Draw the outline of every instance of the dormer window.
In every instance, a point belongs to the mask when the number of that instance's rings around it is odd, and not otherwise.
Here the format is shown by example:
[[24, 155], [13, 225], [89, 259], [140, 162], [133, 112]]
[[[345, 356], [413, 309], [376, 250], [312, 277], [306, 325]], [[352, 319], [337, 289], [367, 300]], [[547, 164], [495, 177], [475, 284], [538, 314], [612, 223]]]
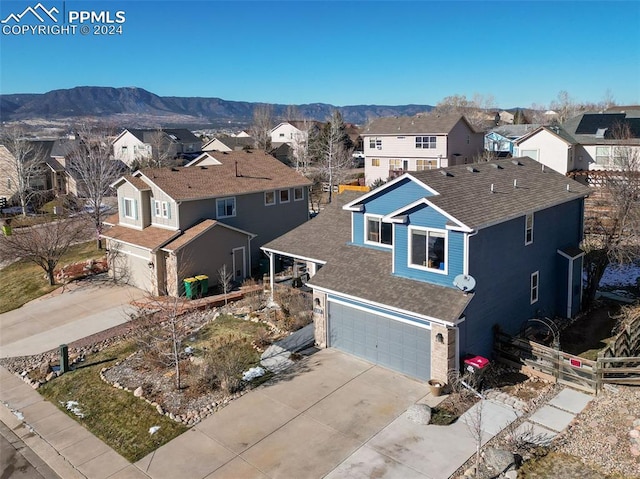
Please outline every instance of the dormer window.
[[392, 246], [392, 224], [382, 222], [382, 217], [380, 216], [365, 215], [365, 243], [380, 246]]

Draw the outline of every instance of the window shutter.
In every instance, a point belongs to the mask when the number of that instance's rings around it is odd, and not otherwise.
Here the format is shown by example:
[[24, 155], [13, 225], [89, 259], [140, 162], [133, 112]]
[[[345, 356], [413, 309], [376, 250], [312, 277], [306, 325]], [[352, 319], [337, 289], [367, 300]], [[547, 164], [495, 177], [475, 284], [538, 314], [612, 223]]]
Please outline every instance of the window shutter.
[[134, 218], [137, 222], [138, 218], [138, 201], [134, 199], [133, 202], [134, 214]]
[[167, 202], [167, 215], [168, 219], [171, 219], [171, 203], [169, 202]]
[[119, 199], [120, 204], [119, 206], [120, 212], [120, 216], [123, 217], [125, 216], [124, 198], [125, 197], [120, 197]]
[[150, 205], [151, 211], [152, 216], [157, 216], [155, 208], [155, 201], [152, 197], [150, 200]]

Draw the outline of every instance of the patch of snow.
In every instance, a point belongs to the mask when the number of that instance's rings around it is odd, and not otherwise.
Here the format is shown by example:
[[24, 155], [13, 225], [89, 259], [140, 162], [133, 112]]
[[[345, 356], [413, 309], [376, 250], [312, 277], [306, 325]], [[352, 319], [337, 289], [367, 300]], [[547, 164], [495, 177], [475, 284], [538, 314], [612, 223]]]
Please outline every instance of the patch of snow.
[[599, 285], [601, 287], [613, 287], [632, 286], [636, 285], [638, 280], [640, 277], [640, 263], [638, 262], [627, 264], [610, 264], [605, 271]]
[[250, 369], [243, 373], [243, 375], [242, 379], [247, 382], [259, 377], [263, 376], [265, 374], [265, 370], [261, 367], [256, 367], [250, 368]]
[[184, 351], [185, 351], [186, 354], [192, 354], [193, 352], [193, 348], [189, 346], [187, 347], [186, 347]]
[[15, 415], [18, 420], [23, 421], [24, 419], [24, 415], [19, 411], [12, 411], [14, 415]]
[[153, 435], [154, 434], [160, 429], [160, 426], [153, 426], [149, 428], [149, 434]]
[[76, 401], [70, 400], [65, 403], [61, 401], [61, 404], [63, 404], [67, 410], [71, 412], [75, 415], [80, 418], [84, 418], [84, 414], [81, 409], [80, 410], [79, 403]]

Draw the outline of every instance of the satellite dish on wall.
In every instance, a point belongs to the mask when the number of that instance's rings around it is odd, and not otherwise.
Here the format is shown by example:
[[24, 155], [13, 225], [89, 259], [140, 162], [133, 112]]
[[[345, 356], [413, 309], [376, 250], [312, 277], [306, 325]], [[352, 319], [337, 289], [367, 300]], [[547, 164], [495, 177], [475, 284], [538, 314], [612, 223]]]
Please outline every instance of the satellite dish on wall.
[[470, 275], [459, 274], [461, 275], [456, 276], [453, 282], [454, 286], [455, 286], [459, 289], [464, 292], [471, 292], [476, 286], [476, 280]]

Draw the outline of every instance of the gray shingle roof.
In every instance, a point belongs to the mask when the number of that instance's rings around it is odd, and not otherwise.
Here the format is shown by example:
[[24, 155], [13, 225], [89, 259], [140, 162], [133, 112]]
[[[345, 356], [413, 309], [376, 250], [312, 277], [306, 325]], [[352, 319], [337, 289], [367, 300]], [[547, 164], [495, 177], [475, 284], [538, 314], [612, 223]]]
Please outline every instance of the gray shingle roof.
[[[458, 114], [448, 114], [444, 115], [432, 114], [420, 114], [412, 117], [390, 117], [378, 118], [372, 121], [362, 132], [362, 136], [381, 135], [414, 134], [448, 134], [457, 123], [465, 117]], [[470, 125], [469, 128], [473, 130]]]
[[353, 192], [345, 192], [335, 196], [336, 200], [316, 217], [284, 235], [266, 244], [263, 248], [276, 252], [287, 253], [291, 256], [327, 262], [310, 281], [313, 286], [336, 291], [372, 302], [419, 314], [453, 322], [460, 317], [473, 295], [453, 289], [391, 275], [391, 253], [347, 244], [351, 238], [351, 217], [349, 212], [342, 209], [343, 205], [358, 198], [362, 194]]
[[[428, 200], [470, 228], [477, 229], [518, 217], [532, 211], [540, 210], [585, 196], [590, 192], [589, 188], [526, 157], [494, 161], [487, 163], [468, 165], [459, 165], [438, 170], [411, 173], [410, 175], [437, 191], [438, 195], [429, 197]], [[448, 172], [447, 177], [442, 172]], [[513, 187], [516, 180], [517, 187]]]

